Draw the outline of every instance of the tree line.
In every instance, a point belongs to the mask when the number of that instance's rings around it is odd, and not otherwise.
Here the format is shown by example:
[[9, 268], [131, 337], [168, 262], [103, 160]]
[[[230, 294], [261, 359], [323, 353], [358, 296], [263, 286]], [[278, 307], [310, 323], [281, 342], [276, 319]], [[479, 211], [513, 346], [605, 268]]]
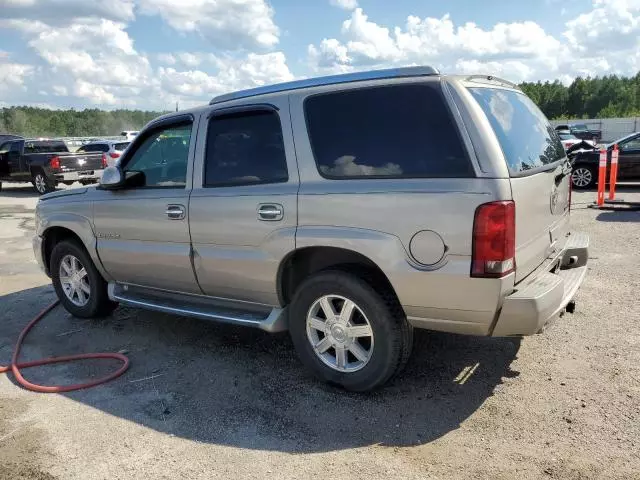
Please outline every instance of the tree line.
[[541, 109], [549, 119], [578, 118], [607, 118], [640, 116], [640, 72], [632, 77], [623, 77], [611, 75], [601, 77], [587, 78], [578, 77], [568, 86], [563, 85], [560, 81], [549, 82], [523, 83], [519, 86]]
[[40, 108], [15, 106], [0, 109], [0, 133], [8, 133], [30, 137], [69, 137], [80, 136], [84, 137], [97, 136], [114, 136], [125, 130], [138, 130], [147, 123], [164, 112], [159, 112], [135, 110], [116, 110], [108, 111], [96, 109], [74, 110], [55, 110]]
[[[614, 75], [599, 77], [576, 78], [568, 87], [559, 81], [549, 82], [523, 82], [520, 86], [550, 119], [575, 118], [603, 118], [640, 116], [640, 72], [633, 77], [622, 77]], [[138, 130], [151, 120], [165, 112], [133, 110], [118, 110], [106, 111], [97, 109], [73, 110], [55, 110], [31, 107], [15, 107], [0, 108], [0, 133], [11, 133], [29, 137], [46, 136], [108, 136], [117, 135], [124, 130]]]

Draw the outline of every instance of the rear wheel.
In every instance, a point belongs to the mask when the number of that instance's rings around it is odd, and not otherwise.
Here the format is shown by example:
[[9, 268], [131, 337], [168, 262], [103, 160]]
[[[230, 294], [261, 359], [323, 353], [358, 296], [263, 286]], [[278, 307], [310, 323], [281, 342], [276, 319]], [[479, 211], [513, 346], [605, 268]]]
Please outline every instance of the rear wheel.
[[593, 167], [582, 165], [573, 168], [572, 176], [571, 180], [575, 189], [586, 189], [591, 188], [596, 185], [597, 179], [595, 170]]
[[110, 301], [107, 292], [107, 284], [95, 267], [86, 250], [75, 241], [65, 240], [54, 246], [51, 256], [50, 270], [56, 294], [67, 311], [77, 317], [86, 318], [97, 317], [107, 315], [117, 307], [117, 303]]
[[55, 182], [53, 182], [46, 176], [42, 170], [36, 170], [32, 172], [32, 183], [37, 192], [41, 195], [47, 193], [51, 192], [55, 190]]
[[356, 276], [340, 271], [326, 271], [312, 276], [298, 288], [291, 305], [290, 318], [290, 332], [293, 342], [302, 361], [317, 377], [326, 382], [338, 385], [353, 391], [367, 391], [381, 386], [401, 370], [409, 357], [412, 345], [412, 329], [393, 295], [381, 295], [368, 283]]

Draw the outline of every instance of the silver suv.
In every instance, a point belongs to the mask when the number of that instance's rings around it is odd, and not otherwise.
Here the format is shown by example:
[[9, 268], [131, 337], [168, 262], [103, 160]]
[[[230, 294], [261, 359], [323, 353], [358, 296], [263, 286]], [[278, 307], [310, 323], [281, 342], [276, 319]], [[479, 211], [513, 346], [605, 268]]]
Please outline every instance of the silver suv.
[[477, 335], [516, 336], [539, 333], [550, 320], [574, 306], [572, 299], [586, 274], [588, 236], [569, 232], [571, 170], [559, 137], [538, 108], [514, 84], [489, 76], [445, 76], [428, 67], [412, 67], [290, 82], [216, 97], [206, 106], [157, 118], [144, 128], [114, 167], [106, 168], [98, 188], [82, 188], [45, 195], [38, 204], [35, 255], [51, 278], [61, 302], [71, 314], [84, 318], [107, 314], [119, 304], [255, 327], [271, 332], [288, 330], [302, 362], [321, 379], [359, 392], [385, 383], [402, 368], [411, 353], [413, 328]]

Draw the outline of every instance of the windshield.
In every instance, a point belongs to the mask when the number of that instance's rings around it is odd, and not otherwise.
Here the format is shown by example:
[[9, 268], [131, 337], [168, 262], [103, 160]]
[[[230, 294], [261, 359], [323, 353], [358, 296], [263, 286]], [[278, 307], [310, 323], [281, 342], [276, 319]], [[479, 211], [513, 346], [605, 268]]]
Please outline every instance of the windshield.
[[576, 124], [572, 126], [572, 130], [580, 132], [583, 131], [588, 131], [588, 128], [586, 124]]
[[557, 162], [565, 157], [566, 153], [558, 135], [542, 112], [538, 108], [527, 96], [518, 91], [483, 87], [473, 87], [469, 90], [484, 112], [494, 130], [505, 156], [511, 174], [517, 174]]

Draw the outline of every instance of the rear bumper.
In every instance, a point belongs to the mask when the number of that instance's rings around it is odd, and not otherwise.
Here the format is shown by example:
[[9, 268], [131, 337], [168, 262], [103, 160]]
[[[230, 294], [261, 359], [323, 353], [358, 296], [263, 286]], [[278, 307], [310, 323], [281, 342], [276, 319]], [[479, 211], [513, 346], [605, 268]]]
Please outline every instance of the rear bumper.
[[58, 173], [54, 174], [55, 179], [60, 182], [91, 181], [97, 181], [101, 178], [103, 171], [102, 169], [98, 170], [76, 171], [72, 172]]
[[589, 236], [585, 234], [578, 234], [574, 233], [570, 237], [561, 255], [560, 269], [554, 272], [542, 272], [532, 279], [523, 281], [523, 286], [518, 285], [513, 293], [506, 297], [494, 329], [492, 336], [511, 336], [530, 335], [541, 332], [548, 323], [558, 317], [573, 298], [582, 283], [587, 270]]

